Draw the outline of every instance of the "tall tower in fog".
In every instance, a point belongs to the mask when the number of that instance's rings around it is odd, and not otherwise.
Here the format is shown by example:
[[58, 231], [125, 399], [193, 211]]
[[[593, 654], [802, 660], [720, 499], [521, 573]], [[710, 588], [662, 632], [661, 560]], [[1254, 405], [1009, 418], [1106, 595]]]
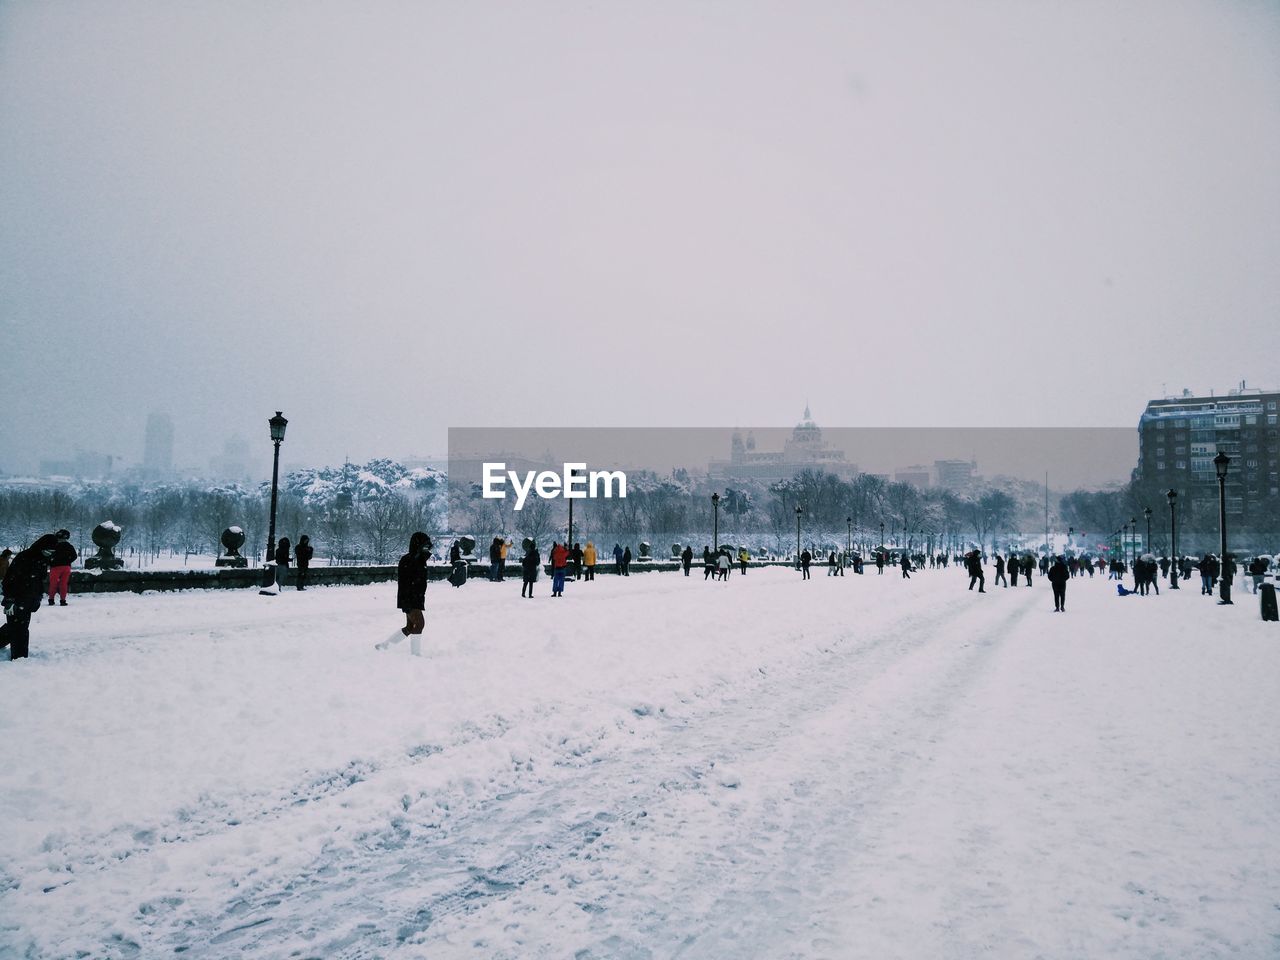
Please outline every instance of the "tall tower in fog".
[[159, 413], [151, 413], [148, 417], [146, 426], [143, 463], [145, 473], [152, 478], [166, 476], [173, 472], [173, 448], [174, 428], [170, 415]]

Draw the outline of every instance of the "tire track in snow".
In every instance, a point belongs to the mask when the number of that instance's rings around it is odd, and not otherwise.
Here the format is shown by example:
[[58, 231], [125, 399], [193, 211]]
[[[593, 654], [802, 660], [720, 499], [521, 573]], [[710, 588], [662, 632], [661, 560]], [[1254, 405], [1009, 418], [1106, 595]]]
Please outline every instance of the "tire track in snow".
[[[857, 643], [858, 631], [851, 630], [825, 644], [825, 655], [813, 657], [797, 675], [785, 675], [778, 682], [763, 677], [758, 687], [702, 716], [694, 714], [673, 722], [665, 734], [658, 775], [643, 779], [657, 785], [637, 792], [634, 752], [618, 752], [598, 759], [587, 772], [541, 781], [481, 804], [453, 827], [451, 839], [433, 843], [429, 833], [410, 843], [402, 826], [394, 823], [377, 838], [359, 864], [344, 853], [330, 862], [321, 862], [284, 892], [290, 903], [284, 918], [294, 929], [273, 923], [283, 901], [279, 890], [239, 900], [234, 923], [210, 934], [263, 957], [295, 940], [299, 922], [315, 935], [332, 928], [331, 899], [337, 875], [345, 875], [346, 890], [356, 890], [352, 915], [379, 918], [377, 923], [363, 922], [324, 944], [315, 956], [357, 958], [378, 956], [451, 920], [455, 928], [530, 886], [532, 882], [582, 860], [618, 829], [644, 829], [667, 793], [715, 782], [715, 768], [727, 751], [736, 763], [745, 755], [766, 755], [794, 733], [795, 721], [779, 726], [778, 716], [797, 716], [830, 709], [897, 664], [933, 644], [935, 628], [980, 616], [984, 608], [972, 605], [957, 613], [950, 595], [927, 613], [913, 611], [872, 631], [870, 643]], [[477, 867], [498, 838], [517, 854], [491, 868]], [[761, 700], [789, 694], [791, 712], [779, 710], [775, 701], [768, 710], [753, 709]], [[708, 726], [718, 725], [719, 759], [708, 757]], [[849, 687], [837, 664], [855, 667], [860, 674], [854, 687]], [[299, 917], [305, 902], [321, 908], [322, 916]], [[447, 889], [423, 899], [412, 892], [443, 885]], [[1011, 621], [1025, 613], [1019, 609], [1005, 619]]]

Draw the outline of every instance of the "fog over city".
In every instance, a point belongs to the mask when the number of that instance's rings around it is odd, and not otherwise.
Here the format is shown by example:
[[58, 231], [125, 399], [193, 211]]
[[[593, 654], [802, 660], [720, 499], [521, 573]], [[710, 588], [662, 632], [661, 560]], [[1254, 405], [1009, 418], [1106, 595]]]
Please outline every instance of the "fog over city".
[[149, 413], [172, 417], [175, 463], [202, 468], [237, 434], [268, 462], [267, 418], [278, 408], [290, 419], [286, 465], [443, 454], [449, 426], [791, 426], [806, 401], [827, 426], [1133, 426], [1151, 397], [1277, 383], [1274, 347], [1280, 304], [1280, 6], [1269, 2], [1153, 2], [536, 4], [155, 2], [0, 4], [0, 329], [5, 363], [0, 472], [22, 473], [81, 449], [139, 462]]

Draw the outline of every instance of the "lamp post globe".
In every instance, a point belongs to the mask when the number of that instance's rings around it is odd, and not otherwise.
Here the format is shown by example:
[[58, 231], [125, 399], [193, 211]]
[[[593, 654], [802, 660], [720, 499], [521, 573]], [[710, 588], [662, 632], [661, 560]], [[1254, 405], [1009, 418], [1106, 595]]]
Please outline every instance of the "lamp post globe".
[[1225, 482], [1231, 458], [1224, 452], [1220, 451], [1213, 461], [1219, 486], [1220, 556], [1220, 605], [1231, 605], [1231, 577], [1228, 566], [1226, 514], [1225, 503]]
[[278, 474], [280, 447], [285, 437], [285, 433], [288, 422], [281, 411], [276, 411], [275, 415], [269, 420], [270, 435], [274, 449], [268, 543], [265, 563], [269, 564], [273, 562], [276, 542], [275, 534], [278, 500]]
[[1171, 488], [1166, 495], [1170, 509], [1170, 558], [1171, 562], [1170, 589], [1179, 589], [1180, 569], [1176, 539], [1176, 511], [1177, 491]]

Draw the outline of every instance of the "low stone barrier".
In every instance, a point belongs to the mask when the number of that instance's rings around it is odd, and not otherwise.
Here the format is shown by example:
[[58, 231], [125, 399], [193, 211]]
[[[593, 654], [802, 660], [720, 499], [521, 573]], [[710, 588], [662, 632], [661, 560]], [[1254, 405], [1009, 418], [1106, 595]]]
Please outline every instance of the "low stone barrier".
[[[69, 587], [71, 593], [94, 593], [168, 591], [199, 589], [259, 589], [265, 568], [223, 568], [152, 571], [107, 570], [97, 571], [73, 570]], [[369, 566], [319, 566], [308, 569], [307, 585], [315, 587], [329, 585], [358, 585], [394, 581], [397, 573], [396, 565]], [[628, 569], [631, 574], [654, 572], [678, 572], [682, 567], [678, 561], [633, 562]], [[449, 564], [437, 563], [428, 565], [428, 580], [437, 581], [445, 580], [451, 571]], [[490, 565], [486, 562], [469, 564], [469, 578], [488, 579]], [[506, 562], [505, 580], [521, 580], [519, 560]], [[748, 562], [748, 568], [795, 565], [793, 561], [779, 560], [753, 561]], [[611, 562], [596, 564], [596, 575], [616, 575], [615, 565]], [[296, 567], [290, 567], [286, 586], [293, 587], [297, 574]], [[693, 561], [693, 572], [700, 572], [702, 564], [700, 556]], [[550, 576], [550, 566], [543, 564], [544, 575]], [[739, 564], [735, 562], [734, 573], [739, 572]]]

